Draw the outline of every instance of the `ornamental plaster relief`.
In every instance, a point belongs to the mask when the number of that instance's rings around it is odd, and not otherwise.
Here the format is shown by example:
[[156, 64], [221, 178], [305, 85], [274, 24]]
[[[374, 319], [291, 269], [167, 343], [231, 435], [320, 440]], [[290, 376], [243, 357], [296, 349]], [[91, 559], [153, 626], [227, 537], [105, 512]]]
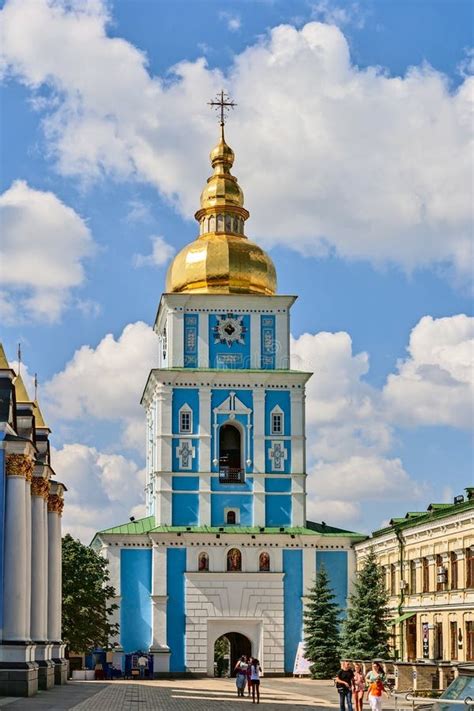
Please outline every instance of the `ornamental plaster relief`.
[[63, 510], [64, 506], [64, 502], [62, 498], [57, 494], [53, 494], [48, 496], [48, 513], [57, 513], [61, 517]]
[[33, 475], [34, 464], [33, 459], [23, 454], [7, 454], [6, 459], [6, 475], [12, 477], [21, 477], [26, 479], [26, 481], [31, 482]]
[[40, 497], [47, 501], [49, 496], [50, 488], [50, 482], [46, 479], [39, 477], [33, 477], [31, 484], [31, 495]]

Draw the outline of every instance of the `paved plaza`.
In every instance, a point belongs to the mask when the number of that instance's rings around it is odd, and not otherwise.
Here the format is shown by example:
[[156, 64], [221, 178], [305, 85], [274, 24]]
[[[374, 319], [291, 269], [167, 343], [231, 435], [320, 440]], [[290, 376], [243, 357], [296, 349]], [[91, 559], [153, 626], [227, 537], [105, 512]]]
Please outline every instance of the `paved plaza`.
[[[227, 679], [184, 679], [132, 683], [124, 681], [104, 682], [70, 682], [66, 687], [57, 687], [47, 692], [39, 692], [38, 696], [30, 699], [0, 699], [0, 708], [6, 707], [10, 711], [172, 711], [238, 711], [254, 705], [247, 697], [237, 700], [234, 681]], [[261, 706], [267, 711], [307, 711], [311, 709], [335, 709], [339, 707], [336, 691], [332, 683], [302, 679], [282, 678], [264, 679], [262, 683]], [[384, 710], [394, 708], [390, 699], [384, 703]]]

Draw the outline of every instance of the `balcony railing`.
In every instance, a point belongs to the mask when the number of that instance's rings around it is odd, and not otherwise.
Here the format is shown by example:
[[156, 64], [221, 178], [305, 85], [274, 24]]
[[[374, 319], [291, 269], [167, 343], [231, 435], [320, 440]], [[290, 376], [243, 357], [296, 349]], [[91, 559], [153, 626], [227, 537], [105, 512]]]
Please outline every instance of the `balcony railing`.
[[219, 479], [220, 483], [229, 484], [241, 484], [245, 483], [245, 473], [243, 468], [235, 468], [220, 466], [219, 473]]

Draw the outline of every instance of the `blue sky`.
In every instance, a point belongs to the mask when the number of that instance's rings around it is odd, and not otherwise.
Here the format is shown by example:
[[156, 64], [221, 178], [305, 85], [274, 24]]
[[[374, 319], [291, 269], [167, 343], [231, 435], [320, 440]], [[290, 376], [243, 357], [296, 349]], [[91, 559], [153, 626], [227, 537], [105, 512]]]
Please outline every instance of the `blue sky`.
[[268, 248], [277, 267], [280, 293], [298, 293], [292, 323], [295, 356], [317, 372], [308, 391], [309, 515], [367, 531], [393, 516], [456, 494], [472, 482], [472, 263], [468, 100], [473, 58], [472, 3], [466, 1], [304, 2], [170, 2], [131, 0], [49, 3], [44, 0], [3, 2], [2, 162], [0, 203], [5, 231], [1, 296], [3, 345], [12, 360], [21, 340], [26, 373], [38, 372], [42, 406], [52, 427], [56, 470], [71, 490], [66, 525], [86, 540], [96, 526], [119, 522], [141, 506], [143, 454], [139, 397], [157, 350], [149, 325], [153, 323], [170, 255], [197, 235], [192, 217], [209, 170], [208, 154], [217, 134], [217, 123], [205, 104], [223, 84], [239, 103], [228, 123], [227, 138], [236, 152], [235, 168], [251, 212], [246, 234]]

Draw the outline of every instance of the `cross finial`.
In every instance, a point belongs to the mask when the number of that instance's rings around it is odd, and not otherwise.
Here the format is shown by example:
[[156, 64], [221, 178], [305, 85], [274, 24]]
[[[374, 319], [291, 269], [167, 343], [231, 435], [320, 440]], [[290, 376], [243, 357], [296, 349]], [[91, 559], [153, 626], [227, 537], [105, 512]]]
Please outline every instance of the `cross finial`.
[[37, 400], [38, 384], [37, 372], [34, 375], [34, 389], [35, 395], [34, 397], [35, 401]]
[[220, 124], [222, 128], [224, 126], [227, 113], [237, 105], [234, 101], [229, 98], [231, 97], [222, 90], [216, 95], [215, 99], [212, 100], [207, 104], [218, 111], [220, 115]]
[[21, 357], [22, 359], [21, 352], [21, 343], [18, 343], [17, 355], [18, 365], [18, 375], [20, 375], [21, 365]]

